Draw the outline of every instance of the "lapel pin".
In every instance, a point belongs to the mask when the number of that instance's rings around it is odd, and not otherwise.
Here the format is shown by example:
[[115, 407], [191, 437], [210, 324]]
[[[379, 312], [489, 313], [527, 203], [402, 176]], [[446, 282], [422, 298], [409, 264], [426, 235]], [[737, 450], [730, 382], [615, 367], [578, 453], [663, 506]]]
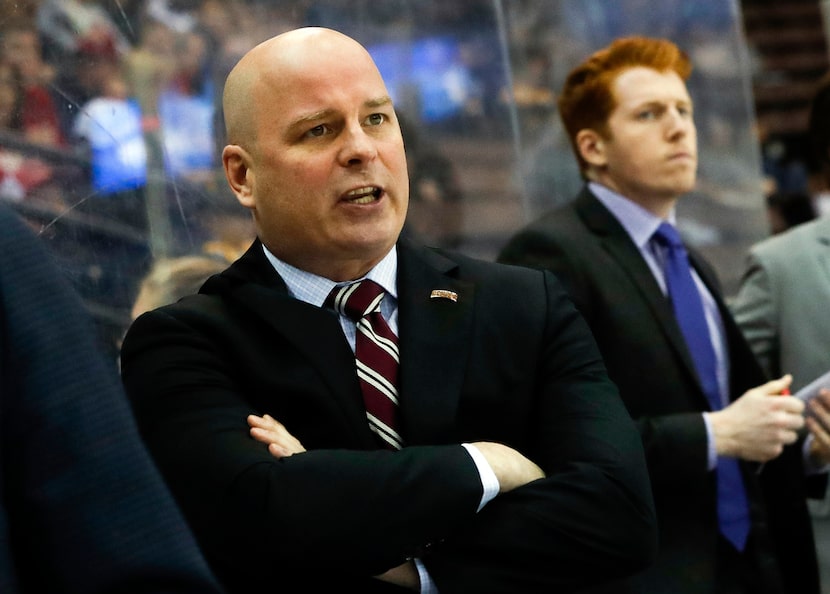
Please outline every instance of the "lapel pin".
[[448, 299], [456, 303], [458, 299], [458, 294], [452, 291], [440, 289], [431, 290], [430, 299]]

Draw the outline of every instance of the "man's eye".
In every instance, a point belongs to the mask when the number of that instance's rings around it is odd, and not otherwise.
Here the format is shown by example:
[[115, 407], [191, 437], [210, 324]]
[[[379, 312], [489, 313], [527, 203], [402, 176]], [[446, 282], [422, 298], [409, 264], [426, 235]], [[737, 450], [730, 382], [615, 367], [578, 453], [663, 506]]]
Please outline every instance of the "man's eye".
[[656, 115], [655, 111], [651, 110], [648, 110], [640, 112], [637, 115], [637, 119], [642, 120], [649, 120], [653, 119], [657, 116]]
[[374, 113], [369, 116], [366, 120], [368, 125], [376, 126], [382, 124], [386, 119], [386, 115], [379, 113]]
[[321, 124], [310, 129], [306, 134], [307, 136], [312, 137], [320, 137], [326, 134], [327, 130], [326, 126]]

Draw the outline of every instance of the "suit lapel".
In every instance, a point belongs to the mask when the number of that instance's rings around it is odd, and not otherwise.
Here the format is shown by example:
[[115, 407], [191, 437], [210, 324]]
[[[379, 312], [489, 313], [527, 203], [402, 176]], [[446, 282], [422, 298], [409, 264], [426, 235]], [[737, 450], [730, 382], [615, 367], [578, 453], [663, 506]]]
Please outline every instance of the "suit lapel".
[[647, 304], [671, 342], [684, 343], [673, 314], [670, 303], [662, 292], [652, 272], [639, 250], [623, 227], [614, 216], [599, 200], [586, 190], [574, 205], [588, 228], [597, 238], [605, 252], [614, 259], [631, 279], [633, 285]]
[[[436, 253], [423, 249], [416, 249], [401, 241], [399, 248], [398, 290], [399, 294], [399, 338], [401, 357], [400, 384], [402, 413], [405, 439], [412, 444], [442, 442], [455, 433], [453, 427], [466, 365], [468, 346], [472, 330], [474, 295], [474, 286], [451, 276], [456, 267], [455, 263]], [[457, 300], [431, 294], [437, 289], [456, 293]]]
[[651, 270], [637, 247], [615, 216], [586, 188], [577, 199], [574, 205], [587, 227], [598, 239], [603, 249], [615, 260], [631, 279], [634, 286], [648, 306], [671, 348], [682, 361], [692, 381], [698, 386], [702, 405], [709, 406], [699, 382], [692, 358], [675, 317], [669, 300], [662, 292]]
[[[473, 320], [474, 286], [453, 276], [458, 265], [442, 255], [401, 242], [399, 248], [398, 291], [398, 321], [401, 358], [400, 379], [401, 405], [404, 439], [411, 444], [441, 443], [454, 433], [454, 421], [464, 377], [464, 366], [459, 361], [466, 361]], [[224, 294], [261, 318], [271, 328], [289, 341], [314, 365], [343, 411], [343, 421], [356, 438], [371, 448], [374, 442], [365, 419], [359, 388], [354, 369], [354, 359], [334, 313], [291, 298], [284, 283], [264, 256], [260, 243], [256, 242], [245, 255], [221, 275], [206, 285], [204, 292]], [[433, 297], [433, 291], [443, 291], [457, 295], [455, 302], [443, 294]], [[353, 377], [355, 381], [344, 384], [343, 377]]]
[[224, 273], [205, 286], [203, 291], [221, 293], [261, 318], [265, 324], [293, 345], [314, 367], [330, 390], [331, 394], [343, 413], [341, 420], [358, 441], [374, 448], [374, 441], [366, 420], [359, 386], [355, 371], [353, 354], [344, 336], [336, 314], [332, 311], [314, 306], [291, 297], [285, 284], [265, 257], [258, 240], [245, 254]]

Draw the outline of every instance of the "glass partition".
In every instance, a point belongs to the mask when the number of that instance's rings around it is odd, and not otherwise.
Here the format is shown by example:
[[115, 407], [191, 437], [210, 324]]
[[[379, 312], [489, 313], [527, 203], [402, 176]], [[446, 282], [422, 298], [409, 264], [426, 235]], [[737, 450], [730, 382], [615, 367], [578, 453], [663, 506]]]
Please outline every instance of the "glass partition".
[[744, 37], [738, 0], [710, 0], [702, 2], [630, 0], [530, 0], [522, 2], [501, 2], [493, 4], [504, 11], [509, 44], [509, 58], [516, 117], [519, 122], [519, 161], [514, 170], [520, 182], [516, 190], [523, 196], [523, 216], [531, 219], [545, 210], [572, 199], [582, 183], [556, 111], [555, 97], [570, 69], [590, 53], [622, 35], [643, 35], [670, 38], [690, 55], [694, 68], [688, 86], [694, 102], [699, 146], [699, 173], [697, 190], [681, 199], [678, 208], [678, 224], [687, 239], [704, 253], [717, 268], [728, 296], [736, 289], [749, 245], [767, 234], [760, 158], [751, 90], [753, 57]]
[[572, 199], [582, 184], [556, 111], [556, 94], [571, 66], [618, 35], [639, 34], [670, 37], [690, 53], [696, 66], [689, 87], [695, 101], [701, 154], [699, 189], [681, 201], [679, 223], [691, 241], [707, 253], [719, 270], [728, 291], [734, 288], [748, 244], [766, 234], [760, 167], [750, 92], [751, 64], [735, 1], [559, 0], [305, 0], [146, 0], [111, 2], [42, 1], [5, 2], [0, 38], [5, 101], [4, 126], [0, 133], [0, 199], [12, 204], [44, 239], [100, 324], [102, 339], [115, 351], [129, 321], [139, 282], [157, 259], [198, 253], [232, 260], [250, 243], [253, 233], [248, 215], [227, 188], [219, 161], [223, 138], [220, 98], [224, 77], [239, 57], [255, 44], [282, 31], [302, 25], [322, 25], [339, 29], [361, 41], [372, 53], [386, 79], [402, 120], [412, 179], [411, 203], [406, 232], [432, 244], [492, 260], [510, 234], [545, 210]]

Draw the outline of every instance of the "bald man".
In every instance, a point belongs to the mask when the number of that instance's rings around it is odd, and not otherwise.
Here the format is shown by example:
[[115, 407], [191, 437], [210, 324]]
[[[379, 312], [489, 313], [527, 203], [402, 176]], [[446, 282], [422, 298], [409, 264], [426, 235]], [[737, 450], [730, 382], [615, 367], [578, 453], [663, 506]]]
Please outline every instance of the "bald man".
[[[369, 53], [353, 39], [328, 29], [304, 28], [277, 36], [252, 49], [229, 74], [223, 95], [228, 139], [222, 158], [229, 188], [252, 215], [258, 238], [240, 259], [205, 283], [199, 294], [140, 316], [123, 342], [122, 371], [142, 432], [215, 570], [231, 593], [263, 591], [298, 592], [358, 591], [363, 592], [567, 592], [643, 569], [655, 554], [655, 518], [641, 444], [585, 324], [552, 275], [431, 250], [399, 240], [409, 196], [406, 156], [393, 102]], [[399, 361], [397, 380], [389, 380], [395, 424], [367, 414], [354, 351], [367, 330], [333, 308], [328, 294], [358, 281], [382, 287], [378, 309], [392, 335]]]

